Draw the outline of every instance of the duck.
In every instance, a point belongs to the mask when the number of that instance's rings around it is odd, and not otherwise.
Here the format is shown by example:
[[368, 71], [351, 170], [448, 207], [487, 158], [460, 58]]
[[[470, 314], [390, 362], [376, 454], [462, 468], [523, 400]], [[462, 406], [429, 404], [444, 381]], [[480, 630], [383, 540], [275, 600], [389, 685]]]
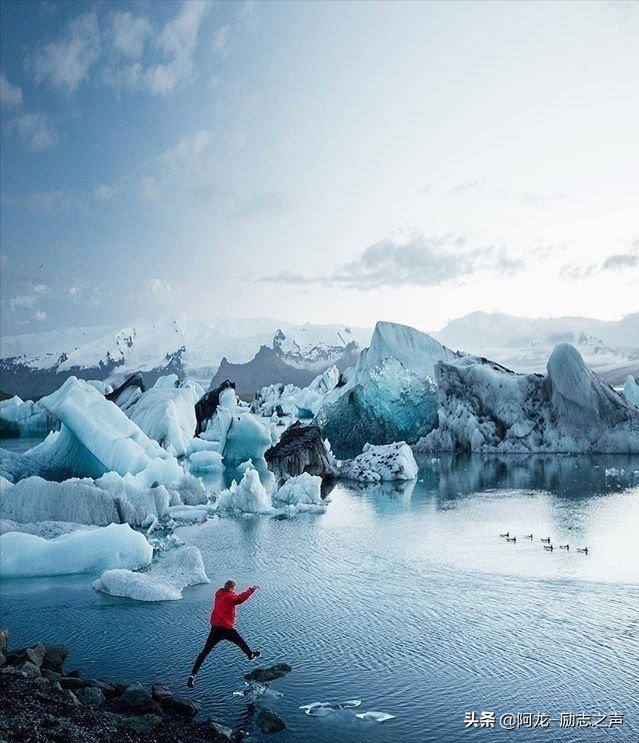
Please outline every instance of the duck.
[[525, 535], [525, 539], [533, 540], [533, 535], [532, 533], [528, 535]]
[[577, 552], [581, 553], [588, 554], [588, 547], [584, 547], [586, 548], [577, 548]]
[[543, 543], [550, 544], [551, 540], [550, 538], [542, 538], [539, 540]]
[[548, 551], [553, 551], [554, 548], [553, 545], [544, 545], [544, 549]]
[[516, 536], [512, 537], [513, 538], [507, 537], [506, 540], [507, 542], [511, 542], [515, 543], [516, 541]]
[[504, 533], [500, 534], [500, 538], [501, 537], [509, 538], [510, 535], [509, 532]]
[[565, 544], [567, 545], [559, 545], [559, 549], [562, 549], [569, 550], [569, 544]]

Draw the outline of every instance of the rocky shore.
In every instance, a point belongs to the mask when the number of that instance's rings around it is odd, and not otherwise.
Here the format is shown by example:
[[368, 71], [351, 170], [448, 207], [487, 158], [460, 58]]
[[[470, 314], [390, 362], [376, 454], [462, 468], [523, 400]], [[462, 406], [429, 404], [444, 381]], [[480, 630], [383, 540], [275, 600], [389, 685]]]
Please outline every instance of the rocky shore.
[[[63, 645], [39, 645], [8, 652], [8, 632], [0, 629], [0, 743], [100, 743], [116, 740], [120, 743], [224, 743], [242, 738], [246, 728], [236, 733], [212, 719], [196, 720], [201, 707], [196, 701], [176, 696], [162, 683], [156, 683], [149, 691], [137, 683], [124, 684], [84, 677], [77, 671], [64, 671], [64, 664], [69, 652]], [[264, 734], [285, 729], [285, 723], [272, 711], [249, 702], [246, 722], [256, 725]], [[270, 681], [289, 671], [290, 667], [280, 663], [280, 667], [254, 669]]]

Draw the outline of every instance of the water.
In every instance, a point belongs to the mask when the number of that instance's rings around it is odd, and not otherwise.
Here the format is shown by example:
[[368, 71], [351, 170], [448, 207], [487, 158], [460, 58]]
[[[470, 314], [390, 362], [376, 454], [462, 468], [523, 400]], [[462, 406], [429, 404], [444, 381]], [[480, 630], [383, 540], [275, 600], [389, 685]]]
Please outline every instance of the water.
[[[72, 650], [68, 666], [105, 679], [151, 682], [163, 680], [181, 694], [191, 664], [205, 638], [212, 589], [233, 576], [242, 587], [259, 581], [262, 590], [239, 609], [239, 629], [253, 646], [262, 649], [264, 663], [288, 661], [295, 671], [270, 686], [283, 695], [263, 700], [286, 720], [291, 742], [453, 743], [458, 740], [504, 740], [509, 733], [499, 728], [464, 730], [465, 712], [519, 713], [625, 713], [623, 726], [604, 731], [558, 727], [528, 729], [523, 734], [529, 741], [636, 740], [639, 733], [639, 473], [639, 459], [616, 457], [566, 457], [485, 459], [423, 459], [418, 483], [361, 487], [340, 483], [325, 515], [301, 515], [285, 521], [264, 518], [211, 520], [204, 526], [181, 529], [182, 538], [200, 548], [213, 585], [187, 589], [183, 601], [148, 605], [100, 595], [90, 588], [91, 577], [2, 582], [1, 624], [9, 627], [15, 646], [37, 640], [66, 642]], [[195, 695], [208, 712], [235, 728], [245, 719], [246, 701], [232, 693], [242, 689], [242, 675], [251, 667], [235, 647], [221, 645], [213, 651], [200, 673]], [[313, 702], [338, 702], [361, 699], [361, 707], [312, 718], [297, 708]], [[357, 719], [353, 714], [370, 710], [391, 713], [395, 718], [381, 724]], [[538, 540], [543, 535], [572, 549], [547, 553]], [[497, 535], [507, 530], [519, 536], [532, 532], [536, 540], [507, 543]], [[605, 477], [606, 468], [624, 469], [623, 475]], [[588, 545], [589, 555], [577, 554], [575, 547]]]

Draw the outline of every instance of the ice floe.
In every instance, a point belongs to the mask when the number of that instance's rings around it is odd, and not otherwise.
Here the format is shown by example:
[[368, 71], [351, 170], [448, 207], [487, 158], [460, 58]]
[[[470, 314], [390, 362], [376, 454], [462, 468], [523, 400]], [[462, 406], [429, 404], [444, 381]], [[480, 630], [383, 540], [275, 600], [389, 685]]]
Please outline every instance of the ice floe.
[[[180, 388], [166, 384], [160, 387], [156, 386], [144, 392], [128, 412], [129, 418], [134, 422], [152, 439], [158, 442], [163, 448], [177, 456], [182, 456], [186, 453], [189, 443], [195, 434], [196, 420], [192, 389]], [[158, 382], [169, 378], [164, 376]]]
[[413, 480], [417, 478], [418, 467], [411, 449], [405, 442], [396, 442], [386, 445], [376, 445], [366, 444], [362, 453], [353, 459], [343, 462], [340, 468], [340, 476], [347, 479], [371, 482], [402, 480]]
[[100, 528], [78, 530], [49, 540], [29, 533], [8, 532], [0, 536], [0, 572], [4, 578], [61, 575], [81, 573], [98, 573], [111, 568], [140, 569], [150, 564], [153, 554], [153, 548], [142, 534], [133, 530], [128, 524], [111, 524]]
[[111, 595], [149, 602], [180, 599], [183, 591], [186, 587], [210, 582], [205, 570], [200, 551], [195, 546], [183, 546], [165, 553], [145, 572], [137, 572], [127, 569], [113, 569], [105, 571], [98, 580], [93, 583], [93, 587], [97, 590]]

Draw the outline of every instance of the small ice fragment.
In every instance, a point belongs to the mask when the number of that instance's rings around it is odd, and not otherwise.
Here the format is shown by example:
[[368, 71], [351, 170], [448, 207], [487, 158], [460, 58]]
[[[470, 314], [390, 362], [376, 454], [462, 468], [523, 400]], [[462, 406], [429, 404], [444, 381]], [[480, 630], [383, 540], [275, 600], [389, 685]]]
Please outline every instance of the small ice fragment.
[[375, 711], [366, 711], [368, 712], [359, 713], [355, 715], [358, 718], [364, 720], [369, 720], [377, 722], [383, 722], [394, 718], [395, 716], [387, 713]]
[[347, 700], [341, 703], [340, 706], [342, 708], [347, 708], [345, 709], [359, 707], [361, 704], [361, 700], [351, 699], [352, 700]]

